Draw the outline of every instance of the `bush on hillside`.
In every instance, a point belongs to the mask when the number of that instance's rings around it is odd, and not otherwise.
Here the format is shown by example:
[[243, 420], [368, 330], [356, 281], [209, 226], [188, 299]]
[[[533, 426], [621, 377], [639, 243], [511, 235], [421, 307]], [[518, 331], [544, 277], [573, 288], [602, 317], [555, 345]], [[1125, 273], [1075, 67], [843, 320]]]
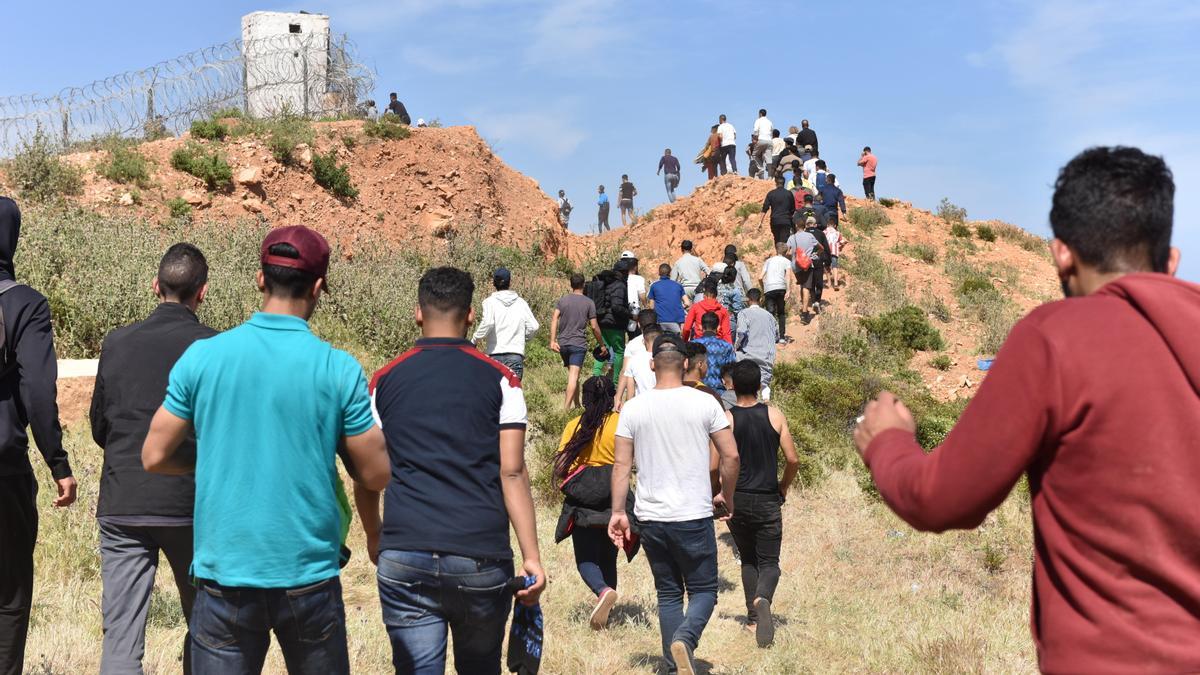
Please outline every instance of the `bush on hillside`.
[[354, 200], [360, 192], [353, 185], [348, 170], [348, 166], [344, 164], [338, 164], [336, 153], [332, 150], [327, 154], [314, 154], [312, 164], [314, 178], [318, 184], [340, 199], [347, 200]]
[[227, 126], [215, 120], [197, 120], [192, 122], [190, 132], [192, 137], [206, 140], [221, 141], [225, 139], [229, 132], [229, 130]]
[[949, 370], [952, 365], [952, 360], [947, 354], [939, 354], [930, 360], [930, 366], [938, 370], [943, 371]]
[[976, 226], [976, 233], [979, 239], [988, 242], [995, 242], [997, 238], [996, 231], [990, 226], [982, 224]]
[[757, 202], [746, 202], [735, 209], [735, 216], [744, 220], [751, 215], [762, 213], [762, 204]]
[[235, 107], [227, 107], [216, 110], [211, 116], [211, 120], [232, 119], [242, 120], [246, 118], [245, 112], [241, 108]]
[[230, 186], [232, 179], [232, 169], [222, 154], [216, 151], [210, 151], [197, 142], [189, 141], [186, 145], [175, 150], [171, 156], [171, 166], [177, 170], [190, 174], [202, 180], [210, 191]]
[[187, 219], [191, 217], [192, 211], [192, 206], [185, 200], [179, 197], [168, 199], [166, 203], [170, 216], [175, 219]]
[[[1019, 312], [1012, 304], [995, 286], [992, 277], [1004, 274], [1005, 270], [990, 268], [986, 270], [977, 267], [961, 256], [947, 258], [946, 271], [953, 282], [960, 305], [975, 317], [983, 329], [977, 349], [980, 354], [995, 354], [1007, 337], [1009, 330], [1019, 317]], [[1016, 273], [1013, 269], [1008, 275]]]
[[150, 184], [150, 162], [129, 143], [115, 140], [108, 145], [106, 158], [98, 164], [96, 170], [98, 174], [111, 181], [123, 184], [132, 184], [142, 188], [147, 188]]
[[934, 263], [937, 258], [937, 254], [936, 250], [932, 245], [921, 243], [904, 243], [895, 245], [892, 249], [892, 252], [902, 255], [927, 263]]
[[855, 229], [868, 236], [872, 234], [881, 227], [890, 223], [890, 219], [885, 211], [880, 207], [874, 205], [863, 207], [855, 207], [849, 210], [849, 220]]
[[39, 126], [32, 137], [22, 141], [16, 153], [7, 165], [7, 176], [21, 199], [33, 202], [48, 202], [80, 194], [83, 186], [82, 171], [64, 162], [59, 156], [57, 148], [43, 129]]
[[972, 233], [969, 227], [962, 223], [954, 223], [951, 227], [950, 232], [952, 236], [960, 238], [971, 238]]
[[948, 198], [943, 198], [939, 204], [936, 214], [948, 224], [962, 224], [966, 222], [967, 216], [967, 210], [950, 202]]
[[886, 208], [891, 208], [898, 204], [899, 200], [895, 198], [878, 198], [878, 203], [882, 206]]
[[268, 121], [267, 128], [269, 134], [267, 145], [273, 156], [280, 163], [286, 165], [295, 165], [294, 151], [302, 144], [313, 145], [315, 138], [311, 123], [308, 119], [301, 116], [285, 113], [279, 117]]
[[401, 122], [399, 117], [391, 113], [386, 113], [377, 120], [368, 120], [364, 123], [363, 130], [367, 136], [386, 140], [401, 140], [409, 138], [411, 134], [409, 127]]
[[991, 226], [998, 237], [1015, 244], [1028, 251], [1049, 257], [1049, 250], [1047, 240], [1029, 233], [1018, 227], [1005, 223], [996, 223]]
[[910, 304], [877, 316], [861, 318], [860, 322], [869, 335], [883, 345], [899, 351], [913, 350], [918, 351], [935, 351], [944, 348], [944, 342], [939, 331], [929, 323], [923, 311], [919, 308]]

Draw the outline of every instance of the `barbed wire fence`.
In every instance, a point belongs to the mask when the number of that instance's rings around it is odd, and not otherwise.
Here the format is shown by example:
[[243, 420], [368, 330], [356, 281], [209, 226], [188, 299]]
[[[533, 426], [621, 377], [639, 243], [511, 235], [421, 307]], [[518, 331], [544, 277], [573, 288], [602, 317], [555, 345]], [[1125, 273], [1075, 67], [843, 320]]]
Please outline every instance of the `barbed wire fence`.
[[194, 51], [141, 70], [123, 73], [80, 87], [71, 87], [49, 96], [31, 95], [0, 97], [0, 156], [10, 156], [40, 128], [60, 149], [105, 135], [150, 139], [183, 132], [193, 121], [232, 107], [259, 118], [286, 112], [312, 117], [353, 114], [374, 88], [372, 71], [357, 61], [353, 43], [344, 35], [278, 35], [263, 39], [230, 41]]

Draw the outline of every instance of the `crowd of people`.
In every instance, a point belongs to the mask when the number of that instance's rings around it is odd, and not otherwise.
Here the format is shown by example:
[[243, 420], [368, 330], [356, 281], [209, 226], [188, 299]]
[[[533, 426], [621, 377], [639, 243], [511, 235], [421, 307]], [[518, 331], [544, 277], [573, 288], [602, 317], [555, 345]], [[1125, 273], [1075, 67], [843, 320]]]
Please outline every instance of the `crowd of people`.
[[[525, 454], [524, 352], [540, 323], [501, 267], [477, 321], [472, 275], [449, 266], [428, 269], [417, 284], [417, 343], [368, 379], [352, 356], [315, 337], [308, 325], [326, 289], [330, 249], [323, 236], [301, 225], [273, 229], [262, 242], [256, 279], [263, 305], [244, 324], [217, 334], [195, 315], [209, 292], [204, 252], [183, 242], [166, 250], [151, 288], [160, 304], [144, 321], [115, 330], [104, 340], [90, 413], [94, 441], [105, 451], [98, 506], [103, 616], [102, 672], [139, 672], [159, 551], [168, 557], [187, 622], [184, 670], [198, 673], [261, 672], [273, 632], [291, 673], [347, 673], [350, 669], [339, 571], [353, 554], [345, 545], [356, 508], [377, 575], [383, 619], [397, 673], [444, 671], [449, 633], [460, 673], [498, 673], [509, 610], [536, 606], [546, 586]], [[1164, 161], [1130, 148], [1094, 148], [1073, 159], [1059, 175], [1053, 200], [1051, 255], [1068, 300], [1044, 305], [1018, 323], [956, 428], [932, 454], [918, 445], [913, 413], [886, 391], [867, 404], [852, 436], [886, 503], [916, 529], [976, 528], [1027, 473], [1038, 540], [1033, 563], [1033, 630], [1044, 671], [1190, 671], [1200, 667], [1200, 601], [1193, 440], [1200, 431], [1193, 329], [1200, 312], [1200, 289], [1173, 278], [1180, 255], [1171, 245], [1174, 183]], [[725, 522], [738, 549], [748, 628], [761, 648], [774, 642], [774, 593], [781, 582], [782, 508], [799, 464], [786, 417], [767, 403], [777, 343], [782, 339], [779, 275], [836, 270], [836, 217], [803, 216], [805, 229], [775, 228], [775, 214], [798, 202], [781, 180], [767, 198], [777, 254], [763, 265], [760, 289], [733, 246], [710, 268], [685, 240], [680, 258], [647, 286], [632, 250], [589, 281], [577, 273], [550, 318], [550, 344], [570, 373], [563, 405], [582, 411], [564, 427], [551, 471], [564, 499], [554, 540], [571, 539], [579, 577], [596, 598], [588, 623], [603, 630], [618, 598], [618, 557], [644, 551], [655, 583], [663, 658], [670, 673], [695, 673], [694, 656], [718, 598], [716, 522]], [[31, 608], [37, 517], [27, 426], [56, 483], [55, 507], [69, 507], [77, 493], [57, 417], [50, 305], [38, 291], [14, 281], [21, 212], [0, 198], [0, 292], [4, 366], [0, 376], [0, 673], [21, 673]], [[510, 669], [536, 672], [541, 641], [530, 640], [523, 661]], [[592, 336], [593, 374], [580, 384]], [[352, 484], [348, 495], [336, 466], [339, 457]], [[509, 543], [512, 528], [522, 557], [518, 568]], [[1123, 363], [1120, 378], [1095, 364]]]

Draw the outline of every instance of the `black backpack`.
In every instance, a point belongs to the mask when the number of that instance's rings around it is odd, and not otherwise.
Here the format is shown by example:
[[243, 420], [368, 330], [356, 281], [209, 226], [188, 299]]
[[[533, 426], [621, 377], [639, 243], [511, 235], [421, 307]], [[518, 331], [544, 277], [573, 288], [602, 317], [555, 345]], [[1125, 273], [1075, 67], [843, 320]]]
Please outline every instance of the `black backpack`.
[[[7, 342], [7, 337], [6, 322], [2, 306], [0, 306], [0, 380], [6, 378], [15, 367], [16, 363], [15, 351], [10, 346]], [[21, 284], [9, 279], [0, 280], [0, 296]]]
[[612, 305], [610, 296], [606, 291], [606, 282], [599, 273], [588, 283], [585, 289], [585, 296], [591, 299], [596, 307], [596, 316], [601, 319], [612, 312]]

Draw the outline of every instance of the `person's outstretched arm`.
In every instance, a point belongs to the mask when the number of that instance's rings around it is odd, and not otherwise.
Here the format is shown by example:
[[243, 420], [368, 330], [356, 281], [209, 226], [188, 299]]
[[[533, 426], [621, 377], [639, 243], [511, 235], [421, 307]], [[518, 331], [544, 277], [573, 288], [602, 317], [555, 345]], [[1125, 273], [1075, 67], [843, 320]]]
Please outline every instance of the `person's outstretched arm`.
[[990, 511], [999, 506], [1041, 450], [1055, 423], [1054, 410], [1062, 394], [1052, 348], [1035, 324], [1027, 319], [1016, 324], [982, 386], [942, 445], [927, 455], [915, 439], [915, 421], [906, 407], [887, 391], [867, 406], [863, 419], [854, 432], [855, 441], [885, 502], [903, 519], [916, 529], [936, 532], [977, 527]]

